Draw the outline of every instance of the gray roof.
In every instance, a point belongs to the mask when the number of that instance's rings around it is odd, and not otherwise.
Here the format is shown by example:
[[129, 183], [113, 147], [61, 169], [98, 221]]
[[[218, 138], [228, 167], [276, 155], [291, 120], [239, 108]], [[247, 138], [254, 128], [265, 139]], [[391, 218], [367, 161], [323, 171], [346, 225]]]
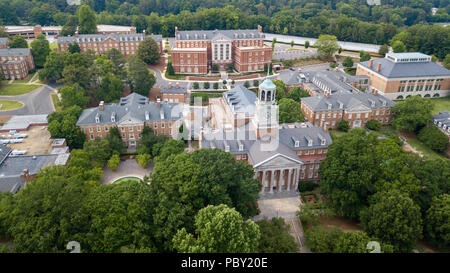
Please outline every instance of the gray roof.
[[1, 57], [8, 56], [27, 56], [31, 55], [31, 49], [29, 48], [3, 48], [1, 49], [0, 50], [0, 55]]
[[178, 86], [180, 87], [173, 86], [171, 87], [166, 87], [162, 89], [160, 93], [177, 94], [183, 94], [187, 93], [187, 89], [184, 87]]
[[[450, 70], [449, 70], [442, 66], [433, 62], [412, 62], [408, 63], [404, 62], [395, 62], [387, 58], [379, 58], [377, 59], [373, 59], [373, 64], [371, 68], [369, 66], [369, 61], [359, 63], [359, 65], [369, 68], [372, 72], [378, 73], [388, 78], [397, 78], [420, 77], [448, 76], [450, 76]], [[379, 72], [375, 71], [379, 63], [381, 67]]]
[[55, 165], [65, 165], [68, 160], [61, 160], [61, 156], [66, 157], [70, 154], [65, 154], [61, 155], [48, 155], [26, 156], [8, 156], [0, 165], [0, 191], [9, 191], [15, 193], [26, 184], [21, 181], [20, 177], [24, 169], [28, 170], [30, 175], [34, 175], [38, 173], [40, 169], [48, 166]]
[[112, 34], [84, 34], [76, 36], [62, 36], [58, 37], [57, 43], [61, 44], [68, 43], [75, 43], [75, 42], [79, 43], [84, 40], [89, 40], [98, 42], [102, 42], [110, 38], [120, 42], [120, 38], [125, 41], [142, 41], [147, 37], [151, 37], [157, 42], [162, 41], [162, 35], [145, 35], [141, 33], [131, 34], [120, 34], [114, 33]]
[[11, 148], [10, 148], [4, 144], [2, 145], [0, 145], [0, 166], [2, 163], [7, 157], [11, 152]]
[[222, 35], [232, 40], [239, 39], [248, 39], [253, 37], [254, 38], [263, 38], [266, 36], [262, 33], [261, 33], [256, 29], [248, 30], [250, 29], [236, 30], [219, 30], [198, 30], [182, 31], [178, 31], [178, 34], [175, 36], [177, 40], [211, 40], [217, 36]]
[[[300, 124], [294, 124], [291, 129], [287, 124], [283, 124], [281, 129], [279, 131], [279, 136], [280, 142], [288, 147], [293, 150], [298, 150], [318, 148], [325, 148], [332, 143], [331, 135], [321, 127], [313, 126], [309, 125], [303, 126]], [[312, 140], [312, 146], [308, 146], [308, 140]], [[295, 148], [295, 143], [297, 141], [299, 142], [299, 146]], [[325, 140], [323, 145], [322, 140]]]
[[277, 155], [281, 155], [289, 158], [298, 162], [298, 163], [302, 163], [297, 154], [291, 149], [287, 146], [280, 142], [278, 144], [275, 150], [269, 151], [264, 151], [261, 145], [265, 145], [263, 141], [258, 139], [254, 143], [250, 148], [249, 155], [253, 166], [256, 167], [260, 164], [269, 159]]
[[[114, 124], [130, 121], [145, 122], [149, 121], [172, 120], [177, 120], [182, 118], [182, 112], [183, 108], [181, 104], [173, 104], [162, 101], [159, 108], [157, 102], [149, 102], [147, 97], [145, 97], [136, 93], [132, 93], [126, 97], [121, 98], [119, 103], [104, 104], [104, 110], [100, 111], [99, 107], [84, 109], [78, 120], [77, 125]], [[115, 121], [114, 123], [111, 119], [114, 113]], [[96, 117], [100, 118], [99, 123], [96, 123]], [[148, 113], [148, 119], [146, 119], [146, 113]], [[161, 118], [161, 114], [163, 114], [164, 118]]]
[[255, 111], [255, 104], [257, 97], [255, 93], [246, 88], [242, 85], [237, 85], [236, 87], [228, 91], [223, 93], [223, 97], [233, 113], [245, 113], [248, 115], [253, 115]]
[[[202, 148], [217, 148], [225, 151], [225, 146], [229, 146], [230, 152], [232, 154], [237, 154], [248, 153], [250, 148], [255, 141], [256, 137], [254, 131], [250, 130], [245, 130], [245, 137], [238, 137], [237, 130], [234, 130], [230, 132], [221, 131], [214, 133], [204, 134], [205, 137], [202, 140]], [[239, 150], [240, 145], [242, 145], [243, 150]]]
[[9, 41], [9, 39], [7, 38], [0, 38], [0, 44], [3, 45], [7, 45]]
[[11, 117], [0, 129], [1, 130], [24, 130], [28, 128], [31, 124], [38, 125], [36, 124], [44, 125], [48, 123], [47, 120], [47, 114], [42, 114], [38, 115], [16, 115]]
[[440, 111], [437, 115], [433, 115], [433, 120], [437, 123], [441, 123], [441, 127], [443, 125], [447, 125], [445, 126], [450, 127], [450, 111], [446, 110], [444, 111]]
[[347, 82], [356, 82], [360, 80], [358, 79], [365, 78], [369, 79], [366, 76], [362, 77], [352, 76], [345, 73], [341, 71], [311, 71], [313, 72], [302, 73], [305, 77], [306, 81], [312, 83], [316, 86], [321, 90], [326, 91], [333, 93], [340, 91], [346, 92], [350, 92], [359, 91]]
[[[371, 93], [360, 92], [356, 93], [342, 92], [338, 92], [333, 94], [328, 97], [320, 95], [311, 97], [302, 98], [302, 102], [309, 106], [313, 111], [322, 110], [337, 110], [341, 109], [346, 110], [351, 110], [360, 107], [372, 109], [386, 107], [391, 107], [395, 105], [394, 102], [379, 94], [375, 95]], [[383, 105], [384, 101], [387, 104]], [[342, 108], [339, 107], [342, 103]]]
[[300, 73], [296, 71], [293, 71], [289, 69], [285, 70], [282, 70], [278, 76], [277, 78], [281, 80], [287, 85], [289, 86], [290, 85], [300, 84], [301, 82]]

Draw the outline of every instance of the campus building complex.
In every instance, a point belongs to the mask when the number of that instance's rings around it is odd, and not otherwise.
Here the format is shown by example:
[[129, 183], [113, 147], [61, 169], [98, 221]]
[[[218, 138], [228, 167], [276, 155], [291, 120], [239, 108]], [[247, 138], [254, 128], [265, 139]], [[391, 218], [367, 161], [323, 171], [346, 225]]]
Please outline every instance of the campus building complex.
[[232, 67], [239, 72], [247, 72], [262, 71], [270, 64], [272, 56], [272, 49], [264, 44], [264, 39], [265, 35], [262, 32], [262, 27], [258, 25], [258, 29], [252, 30], [210, 30], [188, 31], [179, 31], [175, 27], [175, 45], [172, 49], [171, 54], [171, 60], [175, 73], [188, 74], [206, 74], [216, 66], [218, 70], [226, 70]]
[[112, 127], [117, 127], [122, 136], [122, 140], [130, 147], [136, 147], [137, 142], [140, 138], [144, 126], [148, 126], [157, 134], [165, 135], [171, 137], [177, 134], [180, 124], [176, 123], [181, 121], [183, 117], [183, 105], [168, 103], [164, 101], [150, 102], [146, 97], [133, 93], [125, 97], [121, 98], [120, 102], [107, 104], [100, 102], [98, 107], [83, 110], [77, 122], [77, 126], [85, 133], [88, 140], [93, 140], [97, 138], [102, 139], [106, 137]]
[[27, 48], [0, 48], [0, 69], [4, 79], [16, 79], [18, 80], [26, 78], [31, 70], [35, 67], [31, 49]]
[[357, 64], [357, 75], [367, 75], [370, 79], [370, 87], [372, 92], [381, 94], [390, 99], [404, 99], [411, 96], [416, 95], [424, 97], [438, 97], [447, 96], [450, 92], [450, 71], [442, 66], [433, 62], [431, 56], [420, 53], [387, 53], [385, 58], [373, 59]]
[[268, 78], [261, 83], [257, 94], [242, 86], [238, 86], [224, 93], [221, 98], [210, 98], [207, 121], [201, 132], [199, 144], [200, 148], [217, 148], [232, 154], [236, 160], [245, 161], [252, 165], [255, 171], [255, 176], [263, 185], [261, 194], [280, 192], [296, 192], [299, 182], [319, 180], [318, 171], [320, 162], [325, 158], [328, 147], [332, 141], [326, 128], [315, 126], [310, 123], [278, 124], [278, 107], [275, 101], [276, 87], [271, 80]]
[[[87, 35], [63, 36], [59, 37], [57, 41], [58, 46], [58, 50], [68, 50], [69, 45], [77, 43], [80, 47], [82, 52], [90, 50], [94, 51], [96, 53], [103, 54], [113, 48], [117, 49], [125, 56], [137, 53], [139, 44], [147, 37], [145, 34], [140, 33], [138, 34], [91, 34]], [[151, 35], [149, 36], [155, 40], [159, 47], [160, 53], [162, 53], [163, 48], [161, 35]]]

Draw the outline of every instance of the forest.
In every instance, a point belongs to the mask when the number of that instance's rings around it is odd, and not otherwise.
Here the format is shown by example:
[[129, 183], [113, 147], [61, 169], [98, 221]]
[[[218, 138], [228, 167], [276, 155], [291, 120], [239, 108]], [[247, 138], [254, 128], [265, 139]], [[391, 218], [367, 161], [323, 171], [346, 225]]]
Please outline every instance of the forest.
[[[145, 30], [149, 33], [161, 34], [166, 37], [174, 35], [174, 27], [184, 30], [199, 29], [235, 29], [256, 28], [258, 24], [262, 25], [265, 32], [311, 37], [317, 37], [321, 34], [332, 34], [342, 41], [348, 41], [381, 44], [389, 44], [393, 38], [404, 42], [409, 50], [422, 52], [435, 55], [442, 60], [449, 50], [450, 29], [436, 23], [449, 21], [450, 0], [382, 0], [382, 6], [369, 6], [366, 0], [231, 0], [224, 1], [210, 0], [203, 1], [197, 0], [82, 0], [82, 3], [89, 5], [97, 14], [97, 24], [134, 25], [140, 33]], [[0, 0], [0, 18], [4, 25], [28, 24], [53, 25], [64, 25], [72, 15], [76, 13], [78, 6], [68, 5], [66, 0]], [[432, 16], [431, 7], [437, 8], [436, 14]]]

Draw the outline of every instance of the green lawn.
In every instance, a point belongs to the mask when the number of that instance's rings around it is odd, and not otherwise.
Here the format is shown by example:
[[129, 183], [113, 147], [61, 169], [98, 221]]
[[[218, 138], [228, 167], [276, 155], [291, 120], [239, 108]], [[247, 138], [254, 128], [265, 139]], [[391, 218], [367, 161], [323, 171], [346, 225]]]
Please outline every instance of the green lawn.
[[23, 103], [17, 101], [7, 100], [0, 100], [0, 106], [1, 104], [0, 110], [4, 111], [7, 110], [11, 110], [19, 108], [23, 106]]
[[30, 80], [35, 74], [36, 73], [28, 75], [25, 79], [21, 80], [14, 80], [14, 83], [28, 83]]
[[144, 182], [140, 179], [135, 177], [124, 177], [126, 178], [122, 178], [115, 181], [112, 183], [121, 183], [127, 181], [140, 182]]
[[441, 98], [433, 98], [432, 101], [433, 101], [435, 105], [433, 110], [433, 114], [438, 114], [439, 111], [448, 110], [450, 111], [450, 97], [445, 97]]
[[32, 91], [40, 87], [40, 85], [32, 85], [16, 84], [12, 84], [10, 85], [5, 85], [0, 88], [0, 96], [12, 96], [21, 95]]
[[408, 139], [408, 143], [417, 150], [423, 153], [424, 156], [428, 156], [431, 159], [445, 159], [445, 157], [444, 156], [437, 153], [429, 148], [424, 144], [418, 140], [416, 139]]
[[60, 110], [61, 108], [61, 106], [59, 104], [60, 101], [57, 95], [58, 94], [53, 93], [52, 95], [51, 93], [51, 98], [54, 106], [55, 108], [55, 110]]
[[58, 47], [57, 43], [50, 43], [49, 45], [51, 50], [57, 50], [58, 48]]

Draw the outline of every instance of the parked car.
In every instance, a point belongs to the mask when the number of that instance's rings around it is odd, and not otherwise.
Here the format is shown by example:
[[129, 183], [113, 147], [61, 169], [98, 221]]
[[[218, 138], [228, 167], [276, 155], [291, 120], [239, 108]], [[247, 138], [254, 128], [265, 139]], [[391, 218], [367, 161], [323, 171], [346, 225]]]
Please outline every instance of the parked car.
[[26, 138], [27, 136], [27, 134], [23, 134], [18, 133], [14, 134], [14, 137], [17, 138]]
[[0, 139], [0, 144], [7, 144], [11, 141], [7, 139], [2, 139], [1, 141]]
[[24, 155], [28, 152], [25, 150], [14, 150], [10, 153], [13, 155]]
[[15, 130], [10, 130], [9, 133], [10, 134], [12, 135], [17, 133], [17, 131]]
[[15, 139], [11, 139], [8, 141], [12, 144], [17, 143], [23, 143], [23, 139], [17, 139], [19, 138]]

